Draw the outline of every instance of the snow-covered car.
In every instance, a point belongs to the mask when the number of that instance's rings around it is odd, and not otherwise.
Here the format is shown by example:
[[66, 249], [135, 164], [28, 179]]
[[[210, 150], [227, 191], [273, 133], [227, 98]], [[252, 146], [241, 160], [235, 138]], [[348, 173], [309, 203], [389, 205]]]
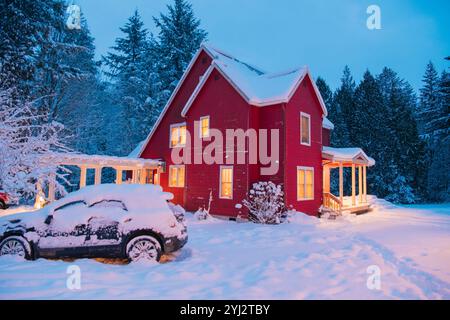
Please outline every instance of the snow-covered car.
[[0, 210], [6, 210], [8, 208], [9, 204], [9, 198], [7, 193], [0, 190]]
[[163, 192], [161, 186], [151, 185], [117, 185], [106, 184], [95, 186], [89, 186], [71, 194], [64, 198], [51, 204], [44, 208], [33, 212], [10, 215], [0, 218], [0, 255], [15, 255], [33, 260], [39, 258], [89, 258], [96, 257], [127, 258], [131, 261], [144, 260], [159, 260], [162, 254], [175, 251], [184, 246], [188, 239], [186, 226], [176, 218], [168, 203], [174, 196], [170, 193]]

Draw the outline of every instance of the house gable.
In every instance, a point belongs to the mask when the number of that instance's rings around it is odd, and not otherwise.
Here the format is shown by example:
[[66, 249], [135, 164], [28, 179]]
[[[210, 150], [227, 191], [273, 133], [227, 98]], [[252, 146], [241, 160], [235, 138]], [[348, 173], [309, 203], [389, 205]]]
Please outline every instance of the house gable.
[[[150, 150], [149, 146], [157, 132], [162, 130], [172, 123], [185, 121], [181, 117], [181, 111], [192, 94], [201, 78], [205, 74], [213, 59], [207, 51], [202, 46], [198, 51], [191, 61], [185, 72], [174, 90], [149, 134], [143, 143], [140, 152], [138, 152], [138, 157], [161, 157], [162, 155], [155, 154]], [[164, 141], [168, 139], [168, 135], [164, 140]]]

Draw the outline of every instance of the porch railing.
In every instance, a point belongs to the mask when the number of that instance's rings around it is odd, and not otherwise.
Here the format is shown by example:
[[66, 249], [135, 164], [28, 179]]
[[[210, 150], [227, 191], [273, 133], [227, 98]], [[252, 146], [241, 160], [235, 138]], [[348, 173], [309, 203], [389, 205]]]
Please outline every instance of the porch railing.
[[323, 203], [324, 207], [332, 210], [339, 214], [341, 214], [342, 210], [342, 204], [338, 197], [337, 197], [330, 193], [324, 193], [323, 196]]

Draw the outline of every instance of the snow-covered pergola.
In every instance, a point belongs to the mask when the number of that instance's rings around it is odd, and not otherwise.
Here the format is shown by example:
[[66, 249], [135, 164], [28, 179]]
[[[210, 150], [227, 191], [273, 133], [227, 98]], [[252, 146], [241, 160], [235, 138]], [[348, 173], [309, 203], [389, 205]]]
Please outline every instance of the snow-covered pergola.
[[[323, 161], [323, 179], [324, 201], [324, 205], [335, 209], [339, 208], [339, 212], [344, 206], [344, 191], [343, 184], [344, 176], [343, 171], [344, 167], [352, 167], [352, 185], [351, 206], [348, 206], [350, 210], [358, 211], [367, 207], [367, 167], [375, 165], [375, 160], [367, 155], [361, 148], [343, 148], [323, 147], [322, 155]], [[330, 171], [334, 168], [339, 168], [339, 198], [337, 199], [330, 193]], [[358, 204], [356, 200], [356, 168], [358, 168], [358, 189], [359, 193]]]
[[[63, 166], [77, 166], [80, 170], [80, 180], [79, 185], [81, 189], [86, 186], [87, 169], [95, 169], [94, 182], [95, 185], [102, 184], [101, 177], [103, 168], [113, 168], [116, 172], [115, 184], [123, 184], [124, 171], [129, 173], [127, 183], [143, 184], [147, 183], [147, 178], [150, 172], [153, 174], [153, 182], [159, 184], [159, 174], [165, 170], [165, 162], [161, 160], [146, 159], [131, 157], [122, 157], [99, 155], [91, 155], [71, 153], [54, 153], [42, 157], [42, 161], [49, 162]], [[55, 201], [55, 187], [54, 183], [50, 183], [48, 187], [48, 201]], [[42, 186], [38, 186], [38, 190], [42, 190]]]

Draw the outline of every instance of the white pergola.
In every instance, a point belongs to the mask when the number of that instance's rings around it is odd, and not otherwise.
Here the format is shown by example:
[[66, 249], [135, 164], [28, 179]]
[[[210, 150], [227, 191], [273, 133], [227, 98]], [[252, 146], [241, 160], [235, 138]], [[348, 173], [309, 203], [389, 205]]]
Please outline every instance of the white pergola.
[[[77, 166], [80, 170], [80, 177], [79, 186], [83, 189], [86, 185], [87, 169], [95, 169], [94, 180], [94, 185], [102, 184], [101, 178], [102, 168], [113, 168], [116, 172], [115, 184], [123, 184], [124, 171], [130, 173], [130, 178], [126, 183], [145, 184], [147, 180], [148, 171], [157, 171], [154, 175], [154, 183], [159, 185], [159, 174], [165, 170], [165, 162], [161, 160], [144, 159], [140, 158], [97, 155], [90, 155], [70, 153], [56, 153], [44, 156], [41, 161], [57, 164], [64, 166]], [[47, 198], [50, 202], [55, 200], [55, 184], [51, 181], [48, 186], [48, 196]], [[38, 185], [38, 190], [43, 190], [42, 186]], [[54, 181], [54, 179], [49, 180]]]
[[[344, 176], [343, 171], [345, 167], [352, 167], [352, 184], [351, 205], [347, 205], [348, 209], [356, 211], [368, 207], [367, 202], [367, 167], [375, 165], [375, 160], [367, 155], [361, 148], [341, 148], [323, 147], [322, 155], [323, 161], [323, 176], [324, 206], [326, 207], [330, 207], [335, 210], [339, 209], [340, 212], [344, 205], [344, 190], [343, 185]], [[330, 193], [330, 171], [334, 168], [339, 168], [339, 196], [336, 197]], [[358, 189], [359, 193], [358, 202], [356, 199], [356, 168], [358, 168]]]

